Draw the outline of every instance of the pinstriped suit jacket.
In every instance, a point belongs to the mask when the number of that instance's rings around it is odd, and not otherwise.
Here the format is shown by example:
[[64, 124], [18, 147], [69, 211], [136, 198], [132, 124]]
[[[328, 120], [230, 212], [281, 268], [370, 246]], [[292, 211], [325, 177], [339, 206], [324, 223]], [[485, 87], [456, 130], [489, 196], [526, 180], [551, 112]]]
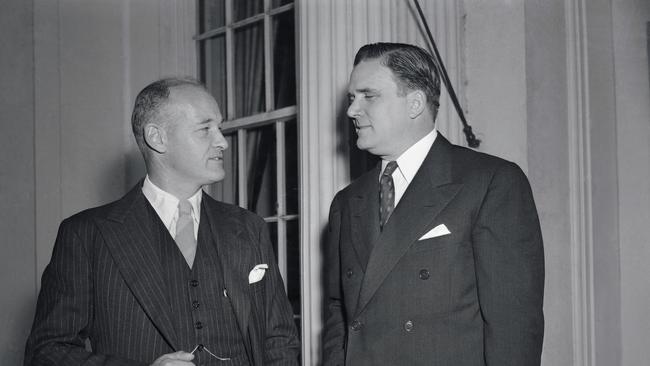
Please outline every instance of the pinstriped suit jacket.
[[[140, 182], [123, 198], [110, 204], [81, 212], [63, 221], [60, 226], [51, 261], [44, 271], [34, 324], [26, 346], [25, 365], [147, 365], [163, 354], [178, 351], [168, 303], [165, 297], [163, 269], [158, 259], [157, 244], [162, 232], [142, 192]], [[276, 264], [266, 226], [261, 218], [238, 207], [218, 202], [204, 193], [202, 207], [209, 223], [220, 256], [224, 281], [249, 357], [254, 365], [296, 365], [299, 343], [291, 311]], [[269, 267], [263, 280], [252, 285], [247, 284], [249, 271], [259, 263], [266, 263]], [[92, 352], [85, 348], [85, 339], [90, 341]]]

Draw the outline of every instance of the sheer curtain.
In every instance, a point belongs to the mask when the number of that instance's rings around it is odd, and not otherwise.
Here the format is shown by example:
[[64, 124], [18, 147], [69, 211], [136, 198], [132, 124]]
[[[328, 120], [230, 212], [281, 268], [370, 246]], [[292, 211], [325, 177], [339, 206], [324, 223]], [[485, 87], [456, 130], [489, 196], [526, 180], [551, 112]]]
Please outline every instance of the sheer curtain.
[[[265, 111], [264, 51], [264, 42], [263, 25], [260, 21], [235, 31], [235, 109], [237, 118], [248, 116]], [[247, 130], [245, 145], [247, 158], [246, 166], [248, 179], [247, 186], [248, 208], [252, 210], [257, 211], [263, 184], [268, 173], [269, 159], [269, 154], [272, 147], [269, 140], [274, 138], [273, 130], [268, 128]], [[243, 2], [238, 6], [255, 6], [250, 1]], [[249, 9], [240, 9], [247, 14]]]

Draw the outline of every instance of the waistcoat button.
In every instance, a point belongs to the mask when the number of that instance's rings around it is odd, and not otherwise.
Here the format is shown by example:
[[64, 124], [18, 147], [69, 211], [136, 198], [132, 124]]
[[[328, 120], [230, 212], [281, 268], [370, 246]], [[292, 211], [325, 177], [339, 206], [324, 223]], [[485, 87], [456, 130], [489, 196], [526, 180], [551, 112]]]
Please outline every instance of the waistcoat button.
[[408, 332], [412, 331], [413, 327], [413, 322], [411, 320], [407, 320], [404, 325], [404, 329]]

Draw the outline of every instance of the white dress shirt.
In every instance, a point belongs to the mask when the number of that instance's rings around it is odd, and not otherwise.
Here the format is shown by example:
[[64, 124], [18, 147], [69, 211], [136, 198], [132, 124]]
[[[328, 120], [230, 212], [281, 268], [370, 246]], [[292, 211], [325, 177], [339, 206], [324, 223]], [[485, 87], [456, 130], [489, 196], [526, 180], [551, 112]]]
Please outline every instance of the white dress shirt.
[[[154, 209], [172, 237], [175, 238], [176, 234], [176, 226], [179, 214], [178, 209], [179, 199], [155, 185], [146, 175], [143, 185], [142, 191], [145, 196]], [[202, 189], [199, 189], [195, 194], [188, 199], [192, 207], [191, 213], [193, 220], [194, 237], [198, 240], [198, 231], [200, 216], [200, 211], [202, 196]]]
[[[398, 203], [416, 174], [422, 164], [435, 140], [438, 132], [434, 129], [410, 147], [396, 159], [398, 167], [392, 174], [395, 191], [395, 199], [394, 204], [396, 208]], [[382, 160], [381, 173], [390, 161]], [[382, 178], [380, 172], [379, 180]]]

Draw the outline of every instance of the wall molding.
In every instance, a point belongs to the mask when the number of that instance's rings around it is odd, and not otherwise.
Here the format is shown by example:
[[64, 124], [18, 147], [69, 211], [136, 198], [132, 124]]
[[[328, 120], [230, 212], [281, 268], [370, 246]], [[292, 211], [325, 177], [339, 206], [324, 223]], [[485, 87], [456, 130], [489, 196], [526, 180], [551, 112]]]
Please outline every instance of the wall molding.
[[573, 351], [574, 365], [585, 366], [595, 365], [595, 355], [593, 259], [591, 171], [590, 122], [588, 65], [586, 15], [586, 7], [585, 0], [565, 0], [567, 68], [568, 128], [570, 202], [571, 262], [572, 308], [573, 330]]

